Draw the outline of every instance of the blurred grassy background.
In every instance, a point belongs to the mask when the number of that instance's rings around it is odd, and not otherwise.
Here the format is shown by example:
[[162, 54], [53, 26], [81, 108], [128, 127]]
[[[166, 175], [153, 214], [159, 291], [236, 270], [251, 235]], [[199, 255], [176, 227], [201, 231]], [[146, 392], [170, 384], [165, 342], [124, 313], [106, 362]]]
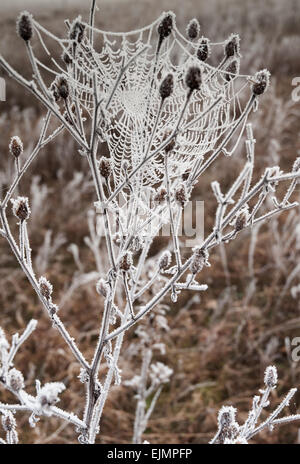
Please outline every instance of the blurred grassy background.
[[[201, 280], [209, 284], [209, 289], [198, 302], [183, 294], [168, 314], [170, 331], [166, 336], [167, 354], [158, 358], [173, 368], [174, 374], [170, 383], [164, 389], [145, 435], [150, 443], [207, 443], [215, 431], [218, 408], [224, 403], [238, 407], [240, 420], [245, 419], [253, 395], [262, 384], [263, 372], [267, 364], [275, 363], [279, 370], [279, 387], [272, 397], [275, 405], [288, 388], [299, 385], [300, 371], [298, 364], [292, 363], [287, 348], [287, 340], [300, 335], [299, 300], [291, 296], [289, 287], [278, 308], [277, 303], [288, 277], [299, 261], [300, 239], [295, 232], [299, 219], [299, 210], [292, 215], [285, 214], [260, 228], [255, 251], [254, 268], [256, 291], [251, 293], [248, 257], [251, 232], [245, 232], [226, 248], [227, 273], [219, 251], [213, 254], [211, 267], [203, 272]], [[300, 104], [291, 100], [292, 78], [300, 75], [300, 4], [298, 0], [225, 0], [198, 1], [158, 0], [100, 1], [95, 23], [102, 29], [126, 31], [150, 23], [163, 11], [174, 10], [182, 32], [190, 18], [197, 17], [201, 25], [201, 33], [214, 41], [223, 40], [233, 31], [241, 35], [241, 72], [252, 73], [261, 68], [268, 68], [272, 74], [271, 88], [260, 104], [258, 112], [251, 116], [256, 138], [256, 178], [262, 174], [265, 166], [279, 164], [284, 169], [290, 169], [300, 148], [299, 131]], [[69, 136], [65, 134], [42, 152], [21, 184], [22, 193], [30, 196], [31, 204], [35, 199], [35, 214], [30, 226], [34, 259], [39, 271], [45, 273], [55, 286], [55, 301], [59, 302], [72, 280], [77, 269], [68, 247], [71, 242], [78, 245], [85, 272], [96, 269], [92, 255], [83, 242], [88, 232], [86, 213], [94, 199], [88, 169]], [[19, 353], [16, 364], [23, 371], [29, 391], [33, 388], [33, 380], [36, 376], [43, 381], [63, 381], [69, 387], [62, 397], [62, 406], [82, 414], [83, 385], [76, 381], [79, 370], [64, 343], [48, 321], [5, 243], [0, 240], [0, 294], [1, 324], [8, 334], [21, 329], [32, 316], [39, 319], [39, 328]], [[16, 36], [15, 23], [17, 10], [30, 10], [44, 26], [61, 35], [65, 33], [64, 20], [81, 14], [87, 17], [87, 2], [31, 2], [23, 1], [0, 2], [0, 51], [14, 66], [28, 77], [30, 72], [24, 46]], [[0, 127], [1, 137], [0, 178], [2, 189], [6, 188], [14, 170], [7, 149], [11, 135], [20, 135], [28, 154], [37, 137], [43, 109], [20, 87], [7, 78], [7, 102], [0, 104]], [[91, 360], [99, 323], [99, 304], [93, 284], [80, 286], [63, 305], [61, 316], [87, 357]], [[131, 441], [135, 402], [132, 391], [122, 386], [113, 388], [104, 412], [98, 443], [127, 443]], [[209, 185], [215, 177], [228, 185], [240, 170], [241, 162], [237, 156], [234, 160], [220, 159], [194, 192], [194, 198], [204, 200], [206, 214], [205, 229], [207, 234], [212, 224], [214, 204]], [[22, 442], [49, 443], [66, 443], [75, 442], [72, 428], [54, 419], [40, 421], [35, 430], [27, 426], [27, 417], [18, 415], [18, 424], [24, 428]], [[256, 437], [257, 442], [280, 443], [297, 443], [298, 426], [294, 423]], [[126, 380], [135, 372], [139, 361], [126, 355], [133, 332], [127, 336], [120, 367]], [[297, 411], [296, 403], [290, 403], [290, 414]], [[297, 274], [290, 285], [300, 284]], [[157, 240], [153, 252], [163, 244]], [[1, 393], [1, 399], [10, 400], [9, 396]], [[51, 248], [46, 245], [50, 235]], [[300, 394], [295, 401], [300, 406]]]

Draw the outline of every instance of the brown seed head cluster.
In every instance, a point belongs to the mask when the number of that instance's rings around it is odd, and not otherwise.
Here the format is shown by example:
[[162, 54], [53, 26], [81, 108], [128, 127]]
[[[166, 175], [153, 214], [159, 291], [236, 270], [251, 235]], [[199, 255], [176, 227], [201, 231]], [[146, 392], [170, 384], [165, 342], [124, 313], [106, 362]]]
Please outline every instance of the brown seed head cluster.
[[202, 38], [199, 47], [197, 51], [197, 58], [201, 61], [205, 62], [209, 56], [210, 54], [210, 49], [209, 40], [206, 38]]
[[200, 31], [200, 25], [197, 19], [195, 18], [188, 23], [186, 31], [187, 37], [192, 41], [197, 39], [199, 35]]
[[72, 40], [76, 41], [77, 43], [81, 43], [83, 39], [85, 30], [85, 28], [84, 24], [82, 24], [80, 16], [79, 18], [75, 19], [72, 24], [69, 33], [69, 38]]
[[157, 30], [161, 41], [166, 38], [171, 34], [173, 27], [173, 19], [172, 15], [168, 13], [169, 14], [166, 14], [158, 26], [158, 28]]
[[67, 81], [65, 77], [63, 76], [59, 76], [56, 82], [57, 91], [60, 98], [61, 98], [64, 100], [66, 100], [68, 98], [69, 94], [69, 86]]
[[175, 192], [175, 199], [178, 204], [179, 204], [183, 209], [185, 205], [188, 199], [188, 198], [185, 186], [186, 185], [182, 184], [178, 186]]
[[247, 210], [243, 210], [238, 215], [236, 219], [235, 226], [236, 233], [242, 230], [247, 225], [248, 219], [248, 212]]
[[126, 252], [121, 259], [120, 264], [120, 269], [126, 272], [129, 271], [132, 265], [132, 256], [131, 252]]
[[17, 392], [22, 389], [24, 388], [24, 380], [23, 376], [21, 372], [14, 368], [10, 370], [8, 374], [7, 379], [8, 384], [13, 391]]
[[11, 200], [13, 207], [12, 207], [14, 215], [22, 222], [28, 219], [30, 215], [30, 210], [29, 206], [28, 199], [27, 197], [18, 197], [17, 199], [13, 199]]
[[10, 153], [16, 158], [18, 158], [23, 152], [23, 144], [21, 140], [18, 136], [15, 136], [11, 138], [11, 141], [9, 147]]
[[195, 90], [199, 90], [202, 80], [200, 68], [193, 66], [189, 68], [185, 77], [185, 81], [186, 85], [190, 90], [191, 92]]
[[44, 277], [40, 277], [39, 282], [39, 288], [42, 295], [46, 300], [50, 300], [53, 291], [53, 287], [51, 283]]
[[103, 177], [107, 180], [109, 177], [111, 173], [111, 163], [109, 159], [104, 157], [103, 156], [100, 160], [99, 165], [99, 171], [102, 177]]
[[254, 82], [252, 85], [252, 89], [253, 95], [258, 96], [264, 93], [267, 89], [269, 85], [270, 79], [270, 75], [269, 71], [265, 69], [266, 70], [259, 71], [255, 74], [254, 78]]
[[173, 92], [174, 86], [174, 79], [172, 74], [171, 73], [167, 75], [162, 81], [159, 89], [160, 97], [164, 100], [170, 96]]
[[207, 250], [204, 249], [200, 247], [197, 247], [193, 250], [194, 252], [190, 266], [190, 271], [191, 271], [193, 275], [195, 275], [202, 270], [204, 266], [209, 266], [208, 259], [209, 256]]
[[168, 251], [163, 252], [159, 259], [159, 261], [158, 265], [160, 270], [163, 271], [167, 269], [170, 265], [171, 261], [171, 255], [170, 251], [166, 250]]
[[17, 20], [17, 32], [20, 37], [26, 42], [30, 41], [33, 36], [33, 26], [32, 22], [33, 18], [31, 14], [26, 11], [25, 11], [20, 14], [20, 15]]
[[238, 34], [231, 34], [225, 43], [224, 50], [226, 58], [229, 58], [235, 56], [237, 57], [240, 56], [240, 39]]

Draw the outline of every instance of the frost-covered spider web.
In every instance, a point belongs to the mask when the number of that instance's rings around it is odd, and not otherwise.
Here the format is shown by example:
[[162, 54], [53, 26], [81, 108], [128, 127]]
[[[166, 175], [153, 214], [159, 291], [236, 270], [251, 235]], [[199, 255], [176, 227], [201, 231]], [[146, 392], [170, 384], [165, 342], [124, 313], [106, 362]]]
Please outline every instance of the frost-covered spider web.
[[[184, 79], [188, 67], [197, 65], [202, 71], [202, 86], [193, 93], [180, 124], [181, 133], [176, 137], [176, 148], [170, 155], [169, 161], [170, 179], [176, 179], [192, 167], [196, 161], [200, 162], [214, 150], [234, 127], [237, 120], [244, 110], [246, 105], [244, 88], [248, 85], [247, 76], [239, 74], [239, 53], [235, 54], [224, 66], [215, 67], [197, 58], [197, 51], [203, 36], [193, 41], [187, 39], [177, 30], [174, 13], [165, 13], [148, 27], [125, 33], [115, 33], [93, 28], [94, 44], [93, 48], [87, 36], [91, 29], [87, 23], [81, 22], [85, 30], [82, 39], [76, 46], [76, 59], [72, 59], [72, 40], [61, 40], [51, 34], [36, 22], [34, 23], [40, 39], [45, 47], [44, 35], [56, 40], [70, 59], [70, 63], [61, 65], [52, 58], [53, 67], [43, 66], [53, 73], [62, 74], [66, 77], [74, 95], [80, 103], [82, 110], [92, 118], [94, 109], [93, 80], [97, 82], [98, 94], [102, 102], [104, 121], [98, 129], [99, 137], [108, 144], [115, 187], [124, 180], [125, 165], [127, 175], [149, 154], [157, 150], [170, 131], [174, 130], [186, 101], [187, 91]], [[164, 165], [161, 153], [157, 153], [133, 181], [150, 186], [157, 186], [164, 176]], [[164, 104], [159, 115], [161, 100], [159, 93], [159, 87], [162, 79], [168, 72], [174, 75], [174, 91]], [[158, 26], [166, 14], [172, 15], [173, 21], [172, 32], [162, 43], [158, 53]], [[223, 42], [209, 44], [212, 50], [221, 49], [227, 44]], [[234, 60], [237, 66], [233, 73], [228, 67]], [[120, 76], [123, 66], [127, 66], [126, 71]]]

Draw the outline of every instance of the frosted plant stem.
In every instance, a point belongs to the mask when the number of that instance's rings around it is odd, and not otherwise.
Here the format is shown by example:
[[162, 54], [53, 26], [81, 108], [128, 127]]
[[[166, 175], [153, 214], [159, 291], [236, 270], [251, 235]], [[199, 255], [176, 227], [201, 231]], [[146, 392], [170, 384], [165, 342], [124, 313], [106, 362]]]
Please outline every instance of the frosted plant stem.
[[145, 417], [146, 398], [145, 396], [147, 379], [148, 377], [148, 372], [152, 357], [152, 349], [145, 349], [145, 353], [143, 354], [143, 358], [141, 372], [141, 376], [138, 388], [138, 392], [137, 397], [138, 397], [134, 427], [133, 444], [141, 444], [141, 437], [144, 431]]
[[60, 121], [64, 126], [70, 133], [79, 145], [87, 152], [89, 148], [86, 143], [77, 133], [74, 129], [65, 119], [53, 105], [50, 101], [49, 101], [38, 91], [36, 86], [33, 81], [29, 81], [25, 79], [14, 69], [8, 64], [0, 54], [0, 64], [6, 72], [24, 87], [30, 91], [35, 97], [43, 103], [45, 107], [49, 109]]
[[[22, 258], [14, 239], [10, 231], [6, 216], [2, 207], [0, 207], [0, 213], [2, 225], [4, 229], [6, 234], [6, 238], [12, 250], [24, 273], [27, 277], [31, 285], [35, 291], [39, 298], [48, 315], [50, 314], [50, 308], [48, 303], [42, 295], [39, 289], [37, 281], [25, 262]], [[89, 366], [82, 354], [77, 347], [74, 341], [70, 336], [59, 317], [55, 314], [52, 318], [55, 325], [68, 345], [77, 360], [85, 369], [89, 370]]]
[[176, 258], [177, 267], [178, 271], [179, 272], [182, 265], [180, 252], [179, 248], [178, 237], [175, 230], [174, 223], [173, 213], [172, 211], [170, 193], [170, 186], [168, 168], [168, 155], [166, 152], [165, 157], [165, 172], [166, 186], [167, 194], [166, 198], [168, 206], [172, 237], [175, 256]]

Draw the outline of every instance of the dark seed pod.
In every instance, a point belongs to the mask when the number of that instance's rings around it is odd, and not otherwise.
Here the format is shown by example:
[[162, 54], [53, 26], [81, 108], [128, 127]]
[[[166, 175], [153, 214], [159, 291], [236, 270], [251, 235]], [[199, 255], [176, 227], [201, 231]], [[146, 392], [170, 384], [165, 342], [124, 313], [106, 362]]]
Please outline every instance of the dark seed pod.
[[248, 219], [248, 211], [246, 210], [242, 210], [238, 216], [237, 216], [235, 224], [235, 228], [236, 232], [238, 232], [242, 230], [247, 225]]
[[72, 40], [76, 41], [77, 43], [81, 43], [83, 39], [85, 30], [85, 26], [82, 24], [80, 16], [79, 18], [75, 19], [72, 24], [69, 33], [69, 38]]
[[225, 79], [229, 82], [229, 81], [233, 79], [238, 72], [239, 68], [238, 62], [235, 60], [230, 63], [230, 64], [226, 69]]
[[200, 31], [200, 25], [197, 19], [195, 18], [188, 23], [188, 25], [186, 31], [187, 36], [190, 40], [194, 40], [198, 38]]
[[156, 194], [154, 197], [154, 202], [159, 205], [162, 204], [165, 200], [166, 199], [167, 193], [166, 189], [162, 187]]
[[33, 36], [33, 28], [32, 19], [33, 19], [31, 14], [25, 11], [20, 14], [20, 15], [17, 20], [17, 32], [20, 37], [26, 42], [30, 41]]
[[99, 167], [100, 175], [106, 179], [108, 179], [111, 173], [111, 163], [109, 159], [104, 157], [103, 156], [100, 160]]
[[201, 42], [197, 51], [197, 58], [201, 61], [205, 62], [207, 59], [210, 53], [209, 39], [203, 38], [201, 41]]
[[61, 76], [57, 79], [56, 83], [58, 95], [64, 100], [65, 100], [68, 98], [69, 94], [69, 88], [67, 80], [62, 76]]
[[21, 140], [18, 136], [15, 136], [11, 138], [11, 141], [9, 147], [10, 153], [16, 158], [18, 158], [23, 152], [23, 144]]
[[159, 259], [159, 261], [158, 265], [160, 270], [163, 271], [167, 269], [170, 265], [171, 261], [171, 255], [170, 251], [166, 250], [168, 251], [163, 252]]
[[126, 272], [129, 271], [132, 265], [132, 256], [131, 252], [126, 252], [121, 259], [120, 264], [120, 269]]
[[194, 66], [189, 68], [189, 70], [188, 70], [185, 78], [185, 82], [187, 86], [190, 90], [192, 92], [195, 90], [199, 90], [202, 80], [200, 68]]
[[254, 82], [252, 86], [252, 89], [253, 95], [258, 96], [264, 93], [267, 89], [269, 85], [270, 79], [270, 74], [268, 70], [264, 70], [257, 72], [254, 77]]
[[193, 250], [194, 252], [190, 266], [190, 269], [193, 275], [195, 275], [202, 270], [204, 266], [209, 266], [208, 259], [208, 252], [205, 250], [201, 248], [198, 247]]
[[183, 183], [176, 189], [175, 194], [175, 199], [178, 204], [183, 208], [185, 205], [188, 199], [186, 189]]
[[240, 39], [238, 34], [231, 34], [227, 41], [225, 42], [224, 51], [226, 58], [229, 58], [235, 56], [239, 56], [240, 44]]
[[158, 28], [157, 30], [161, 41], [166, 38], [171, 34], [173, 27], [173, 19], [172, 15], [168, 13], [169, 14], [166, 14], [158, 26]]
[[51, 283], [44, 277], [40, 277], [39, 282], [39, 288], [42, 295], [46, 300], [49, 300], [53, 291], [53, 288]]
[[10, 370], [8, 374], [7, 379], [8, 384], [13, 391], [17, 392], [22, 389], [24, 388], [24, 380], [23, 376], [21, 372], [14, 368]]
[[28, 219], [30, 214], [30, 210], [28, 202], [28, 198], [24, 197], [19, 197], [15, 200], [11, 200], [13, 205], [13, 212], [16, 217], [22, 222]]
[[168, 74], [162, 81], [159, 90], [159, 92], [162, 99], [163, 100], [167, 98], [172, 94], [174, 86], [174, 79], [172, 74]]

